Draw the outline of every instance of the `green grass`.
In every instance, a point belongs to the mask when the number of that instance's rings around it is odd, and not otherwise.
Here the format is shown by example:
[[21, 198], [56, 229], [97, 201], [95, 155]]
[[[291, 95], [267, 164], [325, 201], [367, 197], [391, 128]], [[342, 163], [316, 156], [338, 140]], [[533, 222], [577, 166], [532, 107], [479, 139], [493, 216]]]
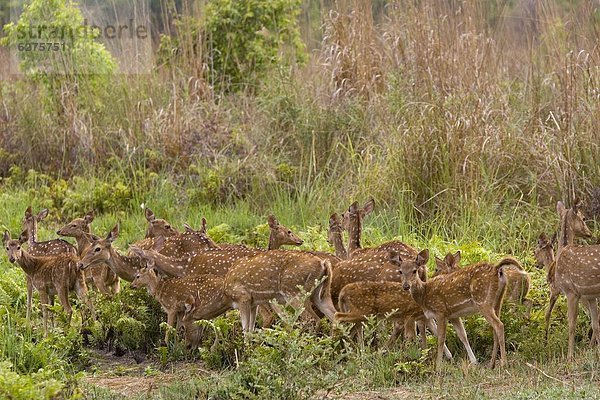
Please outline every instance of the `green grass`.
[[[215, 353], [204, 351], [190, 353], [173, 344], [166, 347], [159, 341], [164, 334], [159, 325], [164, 316], [155, 303], [142, 291], [133, 291], [125, 284], [122, 292], [113, 299], [94, 298], [100, 319], [91, 326], [91, 341], [84, 345], [78, 332], [82, 323], [77, 316], [71, 329], [57, 328], [47, 340], [41, 338], [41, 322], [36, 298], [32, 329], [26, 325], [24, 304], [25, 294], [24, 276], [18, 267], [0, 258], [4, 279], [0, 287], [0, 315], [4, 321], [0, 336], [0, 359], [11, 362], [10, 370], [26, 380], [39, 370], [67, 397], [84, 389], [85, 397], [96, 399], [116, 399], [121, 397], [100, 388], [90, 389], [76, 372], [88, 370], [91, 376], [108, 372], [95, 366], [89, 352], [102, 348], [109, 336], [125, 349], [144, 352], [158, 371], [187, 359], [208, 369], [199, 376], [188, 376], [139, 398], [186, 398], [205, 397], [228, 398], [305, 398], [329, 391], [341, 396], [345, 392], [406, 390], [423, 396], [457, 398], [496, 397], [496, 390], [517, 398], [563, 397], [574, 398], [598, 396], [595, 385], [598, 357], [581, 342], [575, 363], [566, 366], [564, 355], [566, 347], [566, 306], [563, 300], [558, 301], [548, 342], [543, 341], [543, 319], [548, 295], [543, 271], [533, 268], [532, 248], [538, 231], [556, 225], [554, 210], [516, 201], [515, 207], [483, 206], [475, 210], [466, 208], [452, 222], [435, 215], [427, 221], [415, 219], [411, 210], [391, 207], [380, 209], [365, 219], [364, 245], [372, 245], [397, 237], [418, 248], [428, 248], [439, 257], [450, 251], [461, 250], [464, 262], [498, 259], [502, 254], [514, 254], [532, 275], [532, 290], [529, 297], [534, 301], [534, 310], [526, 320], [522, 309], [508, 304], [503, 312], [510, 363], [509, 369], [496, 371], [465, 366], [465, 352], [451, 329], [448, 336], [448, 344], [456, 359], [440, 373], [433, 373], [430, 357], [411, 346], [400, 345], [389, 351], [375, 347], [360, 350], [350, 343], [343, 332], [329, 338], [302, 331], [298, 325], [285, 324], [276, 329], [259, 332], [251, 343], [242, 344], [236, 312], [217, 319], [214, 326], [221, 330], [223, 338]], [[31, 203], [35, 211], [44, 205], [51, 206], [50, 218], [40, 223], [39, 241], [54, 238], [55, 232], [75, 210], [87, 210], [86, 205], [101, 204], [109, 198], [116, 209], [99, 214], [92, 224], [95, 233], [103, 235], [118, 222], [122, 229], [116, 245], [123, 252], [133, 242], [143, 237], [145, 229], [142, 203], [180, 229], [185, 221], [196, 227], [203, 215], [209, 220], [209, 234], [221, 241], [243, 242], [264, 247], [267, 241], [266, 213], [274, 212], [281, 222], [306, 239], [303, 248], [332, 251], [325, 239], [329, 211], [342, 211], [350, 200], [323, 196], [328, 191], [316, 187], [301, 197], [277, 196], [264, 213], [257, 212], [249, 200], [241, 200], [231, 205], [192, 207], [184, 200], [187, 186], [177, 187], [168, 175], [161, 175], [152, 180], [161, 184], [129, 188], [131, 196], [117, 202], [110, 192], [90, 192], [92, 184], [79, 185], [84, 181], [101, 183], [103, 178], [86, 177], [64, 181], [64, 191], [83, 203], [74, 203], [56, 194], [56, 180], [30, 172], [30, 182], [24, 185], [6, 182], [1, 195], [0, 224], [12, 232], [18, 232], [25, 207]], [[485, 363], [492, 345], [491, 330], [482, 317], [471, 317], [465, 321], [470, 341], [479, 360]], [[365, 335], [384, 343], [390, 327], [383, 322], [370, 321]], [[578, 326], [578, 338], [587, 337], [588, 318], [582, 311]], [[555, 378], [548, 378], [541, 371]]]

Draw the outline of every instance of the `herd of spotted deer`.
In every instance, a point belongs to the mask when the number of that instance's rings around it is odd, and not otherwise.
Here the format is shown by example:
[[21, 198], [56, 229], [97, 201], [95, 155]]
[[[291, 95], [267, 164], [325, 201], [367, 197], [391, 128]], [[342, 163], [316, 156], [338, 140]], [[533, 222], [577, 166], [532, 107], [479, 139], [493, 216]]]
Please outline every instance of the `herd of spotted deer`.
[[[199, 231], [185, 225], [185, 232], [178, 232], [166, 220], [157, 218], [149, 208], [144, 212], [149, 226], [145, 238], [131, 245], [126, 256], [112, 246], [120, 232], [117, 224], [104, 239], [92, 234], [90, 226], [94, 218], [93, 211], [72, 221], [57, 231], [58, 235], [76, 238], [76, 247], [63, 239], [37, 242], [37, 223], [48, 215], [47, 209], [35, 215], [28, 206], [23, 222], [23, 231], [19, 239], [12, 239], [6, 231], [3, 238], [10, 263], [17, 263], [27, 275], [27, 318], [30, 318], [33, 287], [39, 292], [45, 335], [48, 328], [48, 308], [56, 295], [70, 321], [72, 311], [68, 294], [74, 290], [83, 303], [82, 312], [95, 318], [93, 305], [86, 294], [89, 283], [104, 295], [110, 296], [120, 291], [120, 279], [131, 282], [131, 288], [146, 288], [166, 312], [168, 325], [183, 329], [186, 342], [197, 347], [203, 333], [195, 321], [214, 318], [231, 309], [239, 310], [243, 331], [253, 331], [260, 312], [263, 327], [270, 325], [283, 304], [305, 307], [303, 314], [318, 321], [324, 316], [334, 324], [341, 322], [354, 323], [351, 331], [356, 340], [362, 341], [362, 322], [370, 315], [384, 317], [395, 323], [390, 342], [401, 334], [413, 339], [418, 331], [425, 347], [427, 327], [438, 339], [436, 366], [440, 366], [443, 356], [453, 357], [445, 345], [447, 321], [453, 325], [472, 363], [477, 362], [460, 317], [480, 313], [492, 327], [494, 342], [490, 363], [493, 368], [498, 351], [500, 366], [506, 365], [504, 326], [499, 317], [504, 297], [523, 303], [530, 311], [532, 304], [526, 297], [530, 283], [529, 276], [515, 258], [506, 257], [494, 264], [485, 262], [460, 267], [460, 252], [435, 259], [436, 271], [432, 278], [427, 277], [428, 249], [419, 251], [396, 239], [371, 248], [361, 248], [362, 219], [373, 210], [375, 203], [371, 200], [361, 207], [355, 202], [342, 214], [331, 214], [327, 241], [335, 248], [335, 254], [318, 251], [281, 250], [282, 245], [300, 246], [304, 241], [269, 215], [270, 238], [266, 250], [234, 244], [217, 244], [207, 234], [205, 218]], [[578, 303], [581, 299], [588, 309], [593, 331], [592, 342], [600, 342], [600, 330], [596, 298], [600, 297], [600, 245], [575, 245], [575, 238], [592, 236], [583, 219], [579, 199], [568, 210], [561, 201], [557, 204], [560, 226], [557, 240], [540, 235], [534, 254], [540, 268], [545, 269], [550, 292], [550, 301], [546, 316], [546, 336], [551, 312], [560, 293], [566, 295], [568, 308], [568, 357], [573, 358]], [[344, 246], [344, 230], [348, 236], [348, 247]]]

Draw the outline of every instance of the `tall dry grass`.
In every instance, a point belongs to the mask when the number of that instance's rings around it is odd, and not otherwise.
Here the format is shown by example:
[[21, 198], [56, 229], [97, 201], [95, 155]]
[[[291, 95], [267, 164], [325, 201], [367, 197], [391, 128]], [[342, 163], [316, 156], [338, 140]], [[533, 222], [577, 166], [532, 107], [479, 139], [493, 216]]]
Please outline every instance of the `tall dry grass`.
[[[103, 101], [107, 106], [86, 110], [76, 110], [69, 120], [49, 113], [37, 102], [42, 90], [34, 82], [3, 80], [0, 95], [3, 123], [0, 129], [0, 170], [5, 176], [13, 163], [69, 176], [90, 168], [165, 171], [176, 177], [188, 176], [202, 185], [215, 185], [236, 197], [253, 196], [259, 204], [279, 195], [300, 196], [316, 190], [343, 198], [372, 195], [390, 205], [413, 203], [415, 216], [431, 216], [440, 211], [454, 216], [457, 208], [517, 201], [546, 204], [586, 192], [599, 185], [600, 90], [599, 12], [597, 2], [525, 1], [511, 2], [387, 2], [383, 8], [364, 1], [346, 0], [330, 4], [306, 2], [306, 12], [321, 11], [322, 42], [306, 66], [274, 70], [257, 90], [232, 94], [218, 92], [198, 59], [203, 49], [195, 48], [191, 37], [182, 36], [184, 50], [176, 63], [159, 64], [151, 76], [115, 76]], [[184, 2], [183, 17], [176, 18], [170, 2], [162, 2], [166, 32], [176, 31], [179, 24], [193, 24], [202, 14], [195, 2]]]

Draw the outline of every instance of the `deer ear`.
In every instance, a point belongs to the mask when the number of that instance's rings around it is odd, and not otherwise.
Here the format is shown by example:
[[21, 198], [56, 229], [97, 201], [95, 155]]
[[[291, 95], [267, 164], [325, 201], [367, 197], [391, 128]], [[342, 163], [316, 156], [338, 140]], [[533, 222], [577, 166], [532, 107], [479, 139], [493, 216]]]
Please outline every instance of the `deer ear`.
[[461, 254], [460, 250], [456, 252], [453, 257], [454, 257], [454, 261], [456, 266], [458, 266], [460, 262], [461, 258]]
[[338, 216], [337, 213], [334, 212], [330, 217], [329, 219], [329, 223], [330, 227], [331, 227], [337, 224], [338, 220]]
[[269, 215], [268, 218], [268, 223], [269, 227], [273, 229], [277, 227], [279, 224], [275, 216], [273, 215]]
[[429, 251], [428, 249], [424, 249], [417, 255], [416, 260], [417, 265], [425, 265], [427, 262], [429, 258]]
[[94, 220], [95, 216], [94, 210], [92, 210], [88, 212], [84, 217], [85, 222], [89, 225], [93, 220]]
[[444, 259], [444, 262], [448, 268], [451, 268], [453, 265], [455, 261], [454, 257], [451, 253], [447, 253], [447, 254]]
[[155, 239], [152, 249], [157, 252], [159, 252], [164, 248], [165, 242], [165, 238], [161, 235]]
[[19, 239], [19, 243], [22, 244], [28, 241], [29, 237], [28, 232], [29, 231], [25, 230], [20, 234], [18, 241]]
[[351, 213], [356, 213], [358, 210], [359, 206], [357, 201], [354, 201], [349, 207], [348, 212]]
[[10, 235], [9, 231], [5, 230], [4, 234], [3, 235], [3, 244], [6, 244], [10, 239]]
[[372, 198], [368, 201], [367, 201], [363, 207], [363, 216], [365, 216], [369, 214], [374, 210], [375, 202], [373, 198]]
[[435, 260], [436, 268], [438, 271], [442, 271], [446, 269], [446, 266], [445, 261], [435, 256]]
[[558, 201], [557, 204], [557, 211], [559, 215], [559, 217], [563, 217], [566, 210], [564, 203], [562, 201]]
[[202, 217], [201, 222], [201, 224], [200, 233], [205, 234], [207, 233], [207, 221], [205, 217]]
[[42, 220], [48, 216], [49, 212], [50, 211], [46, 208], [45, 208], [41, 210], [36, 217], [36, 218], [38, 222]]
[[25, 211], [25, 217], [31, 217], [32, 215], [32, 208], [30, 204]]
[[556, 234], [555, 232], [550, 240], [550, 245], [553, 246], [557, 243], [557, 232]]
[[399, 253], [393, 250], [391, 250], [390, 252], [389, 250], [388, 258], [389, 262], [390, 262], [396, 265], [400, 265], [402, 262], [402, 260]]
[[106, 240], [112, 243], [115, 239], [116, 240], [119, 234], [119, 225], [118, 222], [108, 234], [106, 238]]
[[149, 223], [155, 220], [156, 219], [155, 215], [151, 209], [150, 208], [146, 208], [145, 211], [145, 217]]

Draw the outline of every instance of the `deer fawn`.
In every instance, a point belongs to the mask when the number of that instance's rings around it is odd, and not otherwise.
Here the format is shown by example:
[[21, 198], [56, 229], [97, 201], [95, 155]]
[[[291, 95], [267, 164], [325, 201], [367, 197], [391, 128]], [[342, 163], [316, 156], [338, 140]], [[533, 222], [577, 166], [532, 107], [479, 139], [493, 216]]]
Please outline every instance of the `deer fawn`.
[[[241, 315], [243, 331], [247, 332], [253, 330], [256, 317], [256, 307], [273, 299], [281, 303], [297, 302], [297, 297], [301, 292], [299, 286], [312, 293], [306, 303], [306, 311], [317, 320], [319, 319], [312, 309], [312, 304], [333, 322], [335, 310], [330, 295], [331, 264], [311, 254], [273, 250], [250, 258], [246, 258], [239, 261], [230, 269], [225, 278], [225, 295], [231, 299], [234, 308], [239, 309]], [[315, 280], [320, 281], [316, 288], [312, 287]]]
[[[404, 291], [402, 283], [389, 281], [364, 281], [349, 284], [344, 287], [339, 296], [339, 310], [334, 317], [341, 322], [355, 322], [354, 328], [360, 342], [362, 342], [362, 330], [359, 324], [366, 319], [366, 315], [374, 315], [387, 318], [395, 322], [395, 328], [387, 344], [393, 344], [403, 327], [405, 338], [410, 339], [414, 338], [414, 330], [415, 321], [420, 322], [420, 331], [423, 349], [426, 345], [425, 325], [437, 336], [437, 330], [434, 321], [426, 318], [420, 305], [416, 303], [408, 292]], [[417, 269], [422, 280], [426, 281], [426, 269], [424, 264]], [[396, 264], [398, 254], [392, 250], [388, 254], [391, 263]], [[444, 352], [448, 358], [452, 358], [451, 352], [444, 346]]]
[[87, 298], [87, 289], [83, 273], [77, 268], [78, 256], [72, 253], [62, 253], [46, 256], [34, 256], [24, 250], [21, 246], [24, 243], [22, 239], [11, 239], [9, 232], [5, 231], [2, 241], [5, 245], [10, 263], [18, 263], [39, 293], [42, 307], [44, 335], [47, 336], [48, 305], [53, 303], [56, 294], [64, 310], [67, 314], [69, 323], [72, 315], [72, 309], [68, 298], [69, 292], [74, 290], [78, 296], [93, 313], [92, 307]]
[[[94, 219], [94, 212], [90, 211], [82, 218], [76, 218], [57, 231], [58, 235], [76, 238], [78, 255], [81, 257], [83, 254], [92, 243], [90, 224]], [[91, 280], [96, 288], [104, 295], [110, 295], [118, 293], [120, 289], [119, 277], [106, 265], [100, 265], [86, 271], [86, 277], [88, 281]]]
[[174, 236], [179, 233], [174, 229], [170, 223], [163, 219], [158, 219], [150, 208], [145, 208], [145, 217], [148, 223], [146, 234], [145, 238], [154, 238], [159, 236], [168, 237]]
[[[22, 224], [22, 232], [20, 240], [28, 243], [28, 252], [32, 255], [37, 256], [54, 255], [62, 253], [76, 253], [76, 249], [69, 243], [60, 239], [56, 239], [40, 242], [37, 241], [37, 223], [46, 218], [49, 212], [48, 209], [43, 209], [36, 215], [33, 214], [31, 205], [27, 207]], [[27, 290], [27, 307], [26, 318], [29, 319], [31, 310], [33, 287], [30, 277], [26, 274]]]
[[415, 259], [404, 260], [400, 256], [391, 261], [397, 264], [401, 273], [403, 289], [409, 291], [414, 300], [422, 307], [426, 317], [437, 321], [438, 339], [438, 346], [436, 360], [436, 369], [441, 366], [443, 348], [445, 341], [447, 320], [451, 322], [455, 329], [459, 338], [465, 347], [471, 362], [476, 363], [477, 361], [469, 344], [466, 332], [460, 318], [480, 312], [492, 327], [494, 334], [494, 343], [490, 365], [494, 368], [498, 347], [500, 351], [500, 365], [504, 366], [506, 362], [504, 335], [504, 327], [499, 317], [502, 302], [506, 287], [507, 279], [504, 271], [507, 266], [514, 266], [518, 271], [523, 271], [521, 265], [515, 260], [511, 258], [505, 258], [496, 264], [482, 263], [466, 266], [450, 274], [440, 275], [426, 282], [421, 281], [417, 270], [428, 261], [429, 254], [428, 250], [422, 250]]
[[108, 265], [111, 270], [119, 277], [129, 282], [133, 281], [139, 271], [143, 266], [142, 261], [139, 257], [131, 257], [123, 255], [113, 248], [112, 243], [117, 239], [119, 232], [119, 225], [117, 224], [108, 234], [105, 239], [93, 236], [91, 244], [83, 253], [78, 264], [79, 268], [84, 271], [90, 267], [95, 267], [104, 264]]
[[[194, 326], [194, 322], [201, 320], [206, 320], [214, 318], [224, 313], [232, 308], [232, 301], [224, 294], [224, 278], [212, 275], [202, 275], [197, 278], [202, 280], [200, 284], [201, 288], [194, 294], [187, 297], [184, 304], [185, 310], [182, 322], [185, 332], [185, 339], [187, 344], [192, 347], [198, 347], [201, 337], [201, 330]], [[216, 344], [218, 338], [214, 338]]]
[[557, 211], [561, 220], [558, 242], [558, 248], [555, 263], [554, 283], [557, 289], [567, 297], [568, 319], [568, 357], [571, 361], [574, 354], [576, 326], [579, 300], [583, 300], [589, 309], [594, 341], [600, 345], [600, 324], [598, 318], [597, 298], [600, 297], [600, 245], [577, 246], [573, 244], [575, 237], [591, 237], [591, 232], [587, 227], [580, 209], [580, 201], [576, 199], [571, 209], [567, 209], [561, 201], [557, 202]]
[[[507, 281], [507, 290], [505, 298], [516, 304], [523, 304], [526, 308], [526, 317], [529, 317], [533, 304], [531, 300], [526, 298], [526, 297], [529, 292], [531, 280], [529, 275], [513, 269], [505, 269], [505, 273]], [[459, 250], [453, 255], [449, 253], [443, 260], [435, 256], [436, 269], [434, 277], [441, 274], [448, 274], [460, 269], [460, 262], [461, 254]]]
[[[153, 262], [149, 259], [147, 267], [141, 269], [136, 276], [131, 285], [132, 288], [146, 287], [151, 296], [155, 298], [161, 305], [163, 309], [167, 314], [167, 323], [173, 327], [177, 327], [181, 324], [183, 315], [185, 310], [185, 303], [189, 296], [202, 293], [205, 298], [212, 298], [213, 293], [205, 293], [213, 289], [218, 289], [222, 294], [223, 290], [222, 285], [223, 281], [222, 277], [217, 277], [205, 275], [189, 276], [181, 278], [163, 278], [159, 276], [153, 268]], [[206, 283], [216, 281], [221, 282], [220, 288], [214, 288]], [[169, 338], [165, 335], [165, 342]]]

